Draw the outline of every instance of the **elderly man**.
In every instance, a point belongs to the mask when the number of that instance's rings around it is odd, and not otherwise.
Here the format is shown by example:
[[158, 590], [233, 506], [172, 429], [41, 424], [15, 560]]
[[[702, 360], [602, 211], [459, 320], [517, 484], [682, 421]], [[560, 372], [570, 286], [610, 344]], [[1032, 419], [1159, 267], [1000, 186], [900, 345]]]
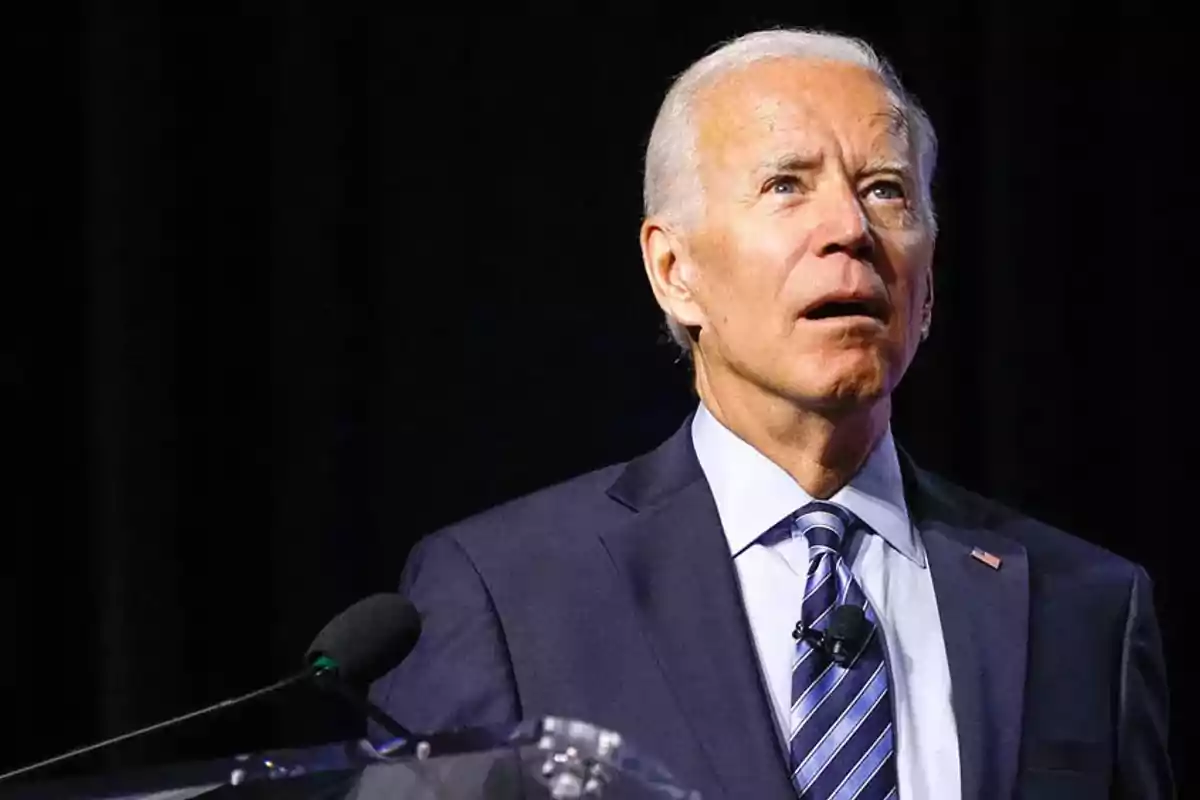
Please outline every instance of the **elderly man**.
[[892, 440], [889, 399], [931, 327], [935, 220], [930, 193], [936, 146], [931, 123], [881, 60], [863, 42], [807, 31], [767, 31], [742, 37], [700, 60], [678, 79], [663, 103], [647, 151], [641, 248], [650, 287], [694, 365], [699, 407], [674, 436], [652, 452], [510, 503], [426, 538], [411, 555], [401, 585], [426, 620], [420, 642], [409, 659], [375, 687], [375, 698], [412, 729], [435, 730], [556, 714], [587, 720], [620, 731], [708, 798], [1133, 798], [1148, 800], [1173, 794], [1166, 752], [1166, 686], [1149, 580], [1140, 567], [920, 470]]

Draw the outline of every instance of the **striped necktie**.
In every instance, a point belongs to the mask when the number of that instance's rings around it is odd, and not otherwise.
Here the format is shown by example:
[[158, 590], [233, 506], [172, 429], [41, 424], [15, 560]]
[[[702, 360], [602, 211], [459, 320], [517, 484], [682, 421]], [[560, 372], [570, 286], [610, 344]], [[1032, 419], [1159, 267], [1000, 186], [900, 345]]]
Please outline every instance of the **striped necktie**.
[[883, 641], [877, 631], [878, 619], [843, 558], [842, 548], [858, 521], [849, 511], [833, 503], [816, 501], [797, 511], [792, 530], [793, 536], [805, 536], [809, 545], [809, 561], [801, 623], [811, 630], [824, 631], [834, 607], [844, 604], [853, 604], [864, 610], [870, 631], [861, 650], [845, 666], [835, 663], [820, 646], [814, 647], [807, 637], [797, 640], [792, 677], [791, 729], [789, 738], [793, 782], [802, 800], [893, 800], [897, 795], [891, 696]]

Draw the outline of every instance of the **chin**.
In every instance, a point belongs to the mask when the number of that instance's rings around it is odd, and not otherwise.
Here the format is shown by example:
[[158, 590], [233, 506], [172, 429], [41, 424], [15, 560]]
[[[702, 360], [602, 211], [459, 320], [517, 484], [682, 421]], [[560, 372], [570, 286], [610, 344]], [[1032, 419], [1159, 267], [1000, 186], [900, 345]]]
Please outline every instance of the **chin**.
[[802, 400], [803, 404], [830, 414], [848, 414], [872, 407], [889, 394], [879, 383], [863, 382], [846, 385], [842, 384], [833, 389], [811, 393], [806, 393]]
[[795, 380], [790, 382], [796, 399], [808, 406], [825, 410], [849, 412], [873, 405], [890, 394], [892, 384], [889, 366], [883, 358], [864, 358], [853, 364], [841, 365], [836, 369], [825, 369], [818, 372], [806, 371], [795, 376]]

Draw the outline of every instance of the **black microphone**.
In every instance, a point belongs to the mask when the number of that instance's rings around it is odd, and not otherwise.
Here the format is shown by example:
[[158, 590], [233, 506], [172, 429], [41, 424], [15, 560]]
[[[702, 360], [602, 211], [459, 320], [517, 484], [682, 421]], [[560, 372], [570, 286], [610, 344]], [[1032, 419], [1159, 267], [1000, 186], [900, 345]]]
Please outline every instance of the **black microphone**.
[[835, 663], [841, 666], [846, 666], [854, 660], [865, 645], [871, 631], [871, 626], [864, 613], [862, 608], [854, 605], [839, 605], [830, 612], [828, 624], [824, 630], [818, 630], [798, 621], [792, 634], [794, 639], [807, 641], [813, 647], [820, 650]]
[[360, 687], [370, 684], [402, 661], [411, 651], [420, 635], [421, 621], [416, 609], [398, 594], [381, 593], [363, 599], [335, 618], [316, 636], [305, 657], [318, 686], [335, 691], [365, 716], [373, 720], [392, 735], [406, 740], [415, 738], [414, 734], [369, 700]]
[[397, 594], [377, 594], [359, 601], [334, 618], [316, 637], [306, 656], [306, 666], [299, 672], [258, 690], [43, 760], [0, 775], [0, 782], [141, 736], [228, 708], [298, 683], [314, 680], [320, 685], [334, 690], [395, 735], [407, 738], [413, 735], [354, 691], [350, 684], [373, 682], [405, 658], [415, 645], [421, 626], [419, 615], [409, 602]]

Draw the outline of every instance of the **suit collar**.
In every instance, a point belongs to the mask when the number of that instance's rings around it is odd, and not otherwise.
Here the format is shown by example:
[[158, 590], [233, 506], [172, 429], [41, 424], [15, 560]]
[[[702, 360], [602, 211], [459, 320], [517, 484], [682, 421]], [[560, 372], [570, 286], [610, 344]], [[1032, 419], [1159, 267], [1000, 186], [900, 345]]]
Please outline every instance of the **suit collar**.
[[704, 477], [691, 442], [690, 429], [694, 415], [690, 415], [673, 435], [655, 449], [629, 461], [606, 492], [611, 498], [635, 511], [643, 511]]

